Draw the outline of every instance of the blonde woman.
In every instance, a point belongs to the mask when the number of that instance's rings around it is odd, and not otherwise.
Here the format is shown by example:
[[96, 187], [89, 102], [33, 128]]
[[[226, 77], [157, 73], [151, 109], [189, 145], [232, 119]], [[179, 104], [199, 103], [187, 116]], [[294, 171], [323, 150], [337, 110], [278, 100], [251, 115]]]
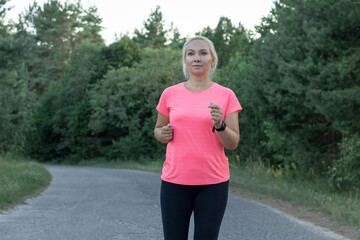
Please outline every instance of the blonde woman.
[[164, 235], [164, 240], [187, 240], [191, 214], [194, 213], [195, 225], [194, 240], [213, 240], [217, 239], [227, 203], [229, 179], [229, 169], [228, 160], [224, 152], [224, 148], [232, 150], [236, 149], [239, 141], [238, 114], [242, 108], [233, 91], [212, 81], [211, 77], [216, 70], [218, 58], [213, 44], [208, 38], [197, 36], [189, 39], [184, 45], [182, 61], [184, 74], [187, 79], [185, 82], [172, 86], [164, 90], [157, 106], [158, 116], [154, 132], [156, 139], [161, 142], [167, 144], [166, 157], [162, 170], [161, 199], [161, 206]]

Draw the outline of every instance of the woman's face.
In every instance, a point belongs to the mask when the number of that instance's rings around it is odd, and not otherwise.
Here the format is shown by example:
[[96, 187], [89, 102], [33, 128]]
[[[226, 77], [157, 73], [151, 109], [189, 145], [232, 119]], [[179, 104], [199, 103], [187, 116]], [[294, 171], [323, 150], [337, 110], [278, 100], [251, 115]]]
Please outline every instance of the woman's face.
[[188, 45], [185, 52], [185, 64], [187, 68], [190, 73], [190, 75], [199, 75], [208, 74], [211, 67], [214, 62], [214, 60], [207, 42], [206, 42], [202, 40], [192, 40]]

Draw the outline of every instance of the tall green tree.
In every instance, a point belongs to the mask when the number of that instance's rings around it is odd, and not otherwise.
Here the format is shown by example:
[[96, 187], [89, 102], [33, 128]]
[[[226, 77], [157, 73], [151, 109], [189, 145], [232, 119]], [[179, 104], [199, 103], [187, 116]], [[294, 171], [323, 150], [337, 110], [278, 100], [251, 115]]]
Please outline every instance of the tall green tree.
[[91, 7], [87, 10], [83, 9], [80, 1], [76, 3], [65, 2], [64, 4], [57, 0], [49, 0], [39, 7], [35, 1], [23, 15], [19, 22], [22, 26], [18, 27], [35, 36], [37, 48], [33, 49], [35, 53], [30, 66], [29, 70], [32, 80], [32, 87], [36, 89], [40, 92], [46, 91], [51, 81], [58, 81], [64, 78], [64, 66], [69, 66], [71, 63], [71, 56], [74, 46], [84, 40], [89, 40], [94, 43], [103, 44], [102, 40], [99, 33], [101, 30], [101, 19], [97, 16], [95, 7]]
[[142, 48], [147, 47], [151, 47], [155, 49], [157, 49], [165, 46], [166, 40], [167, 42], [166, 36], [167, 30], [165, 30], [163, 15], [161, 11], [160, 10], [160, 6], [157, 6], [155, 10], [151, 12], [147, 21], [144, 21], [144, 27], [141, 31], [141, 33], [139, 30], [135, 29], [134, 34], [136, 35], [132, 38], [138, 43], [139, 43]]
[[[74, 37], [72, 33], [79, 24], [78, 19], [78, 9], [73, 5], [65, 6], [60, 2], [56, 0], [50, 0], [41, 7], [35, 2], [32, 7], [33, 11], [32, 16], [27, 18], [31, 21], [35, 30], [36, 39], [38, 46], [36, 58], [33, 62], [34, 63], [33, 70], [38, 72], [32, 73], [35, 81], [36, 88], [41, 91], [46, 90], [49, 85], [50, 81], [57, 80], [61, 80], [63, 77], [63, 68], [65, 64], [69, 64], [69, 60], [71, 52], [72, 44]], [[43, 64], [45, 59], [47, 64]]]
[[85, 9], [81, 8], [83, 13], [80, 17], [80, 31], [76, 34], [75, 38], [77, 43], [79, 43], [85, 40], [101, 45], [103, 45], [104, 41], [100, 33], [102, 31], [103, 27], [101, 26], [102, 20], [102, 18], [98, 15], [97, 10], [98, 10], [95, 6], [91, 6], [87, 9]]
[[360, 59], [359, 50], [360, 36], [359, 32], [360, 20], [360, 9], [356, 2], [343, 0], [337, 1], [333, 0], [327, 1], [281, 0], [275, 3], [275, 7], [270, 14], [257, 29], [261, 36], [255, 42], [250, 54], [252, 72], [248, 74], [247, 85], [252, 93], [251, 106], [262, 118], [261, 126], [265, 128], [265, 138], [261, 141], [267, 151], [262, 155], [274, 163], [293, 161], [305, 169], [313, 168], [324, 172], [321, 162], [335, 161], [339, 152], [338, 144], [343, 137], [359, 131], [360, 104], [359, 99], [359, 79]]
[[26, 135], [30, 128], [30, 118], [31, 120], [34, 104], [34, 96], [28, 88], [28, 84], [29, 78], [26, 69], [25, 60], [29, 54], [29, 43], [28, 39], [18, 36], [12, 32], [13, 26], [4, 22], [4, 16], [9, 9], [4, 6], [8, 2], [3, 0], [0, 3], [0, 107], [0, 152], [15, 151], [23, 151], [25, 143]]
[[181, 50], [183, 46], [186, 41], [186, 38], [181, 37], [181, 35], [177, 27], [174, 26], [172, 22], [170, 29], [169, 30], [170, 37], [169, 38], [170, 44], [169, 42], [168, 46], [174, 49], [179, 49]]
[[231, 58], [227, 66], [218, 69], [214, 77], [214, 81], [233, 90], [241, 104], [243, 109], [239, 116], [240, 138], [239, 147], [234, 151], [228, 151], [226, 156], [229, 156], [230, 161], [236, 159], [238, 164], [240, 162], [250, 162], [252, 161], [257, 162], [266, 156], [266, 149], [262, 143], [266, 137], [265, 133], [264, 118], [256, 109], [254, 105], [254, 97], [257, 93], [251, 82], [255, 79], [254, 72], [254, 67], [249, 60], [249, 56], [245, 56], [239, 52], [236, 56]]
[[5, 27], [4, 18], [7, 10], [10, 10], [7, 8], [5, 8], [5, 4], [10, 0], [0, 0], [0, 29], [2, 34], [4, 34], [5, 30]]
[[209, 26], [205, 28], [200, 32], [197, 33], [197, 35], [202, 35], [209, 38], [213, 42], [218, 53], [218, 65], [220, 68], [226, 66], [229, 62], [231, 58], [236, 56], [237, 52], [247, 56], [250, 46], [250, 39], [249, 34], [240, 22], [236, 28], [228, 17], [221, 17], [215, 29], [211, 29]]
[[38, 107], [34, 119], [34, 123], [35, 129], [29, 142], [29, 147], [31, 154], [39, 159], [63, 158], [73, 153], [75, 148], [71, 145], [78, 132], [73, 129], [74, 125], [79, 126], [83, 126], [73, 121], [83, 119], [83, 115], [74, 120], [74, 112], [79, 111], [85, 114], [79, 107], [87, 96], [87, 92], [102, 76], [107, 70], [106, 60], [101, 53], [103, 47], [88, 41], [84, 41], [75, 47], [71, 56], [71, 65], [64, 69], [64, 77], [62, 81], [52, 82], [48, 90], [40, 98]]

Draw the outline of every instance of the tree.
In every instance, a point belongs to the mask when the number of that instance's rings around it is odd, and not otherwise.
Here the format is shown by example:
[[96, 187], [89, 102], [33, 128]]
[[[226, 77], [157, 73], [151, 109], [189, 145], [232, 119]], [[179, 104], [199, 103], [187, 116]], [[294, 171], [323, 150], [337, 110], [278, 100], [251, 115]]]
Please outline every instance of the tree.
[[4, 17], [8, 8], [3, 7], [7, 1], [1, 0], [0, 3], [0, 106], [0, 152], [15, 151], [23, 151], [24, 149], [26, 134], [30, 128], [30, 120], [32, 116], [34, 104], [34, 95], [28, 88], [28, 84], [29, 78], [25, 66], [25, 60], [28, 56], [30, 47], [28, 39], [16, 35], [11, 32], [14, 26], [4, 23]]
[[51, 83], [49, 89], [39, 98], [39, 105], [36, 110], [33, 124], [35, 128], [33, 132], [31, 141], [28, 141], [31, 154], [39, 159], [46, 159], [63, 158], [72, 154], [77, 148], [71, 145], [79, 140], [76, 134], [81, 133], [80, 135], [85, 132], [80, 129], [74, 129], [75, 126], [82, 127], [82, 123], [78, 123], [79, 119], [86, 121], [84, 115], [78, 116], [78, 114], [83, 114], [86, 116], [86, 106], [82, 107], [87, 96], [87, 91], [100, 80], [107, 70], [106, 60], [101, 53], [102, 46], [86, 41], [84, 41], [75, 47], [71, 56], [71, 66], [64, 68], [64, 77], [62, 81], [55, 81]]
[[[61, 80], [63, 77], [63, 64], [70, 64], [70, 59], [71, 49], [73, 45], [74, 35], [73, 35], [75, 28], [79, 26], [78, 16], [79, 12], [77, 8], [73, 4], [64, 6], [58, 0], [50, 0], [44, 3], [43, 7], [37, 7], [32, 18], [32, 22], [36, 31], [36, 39], [39, 46], [38, 53], [35, 69], [41, 69], [42, 65], [42, 75], [39, 76], [43, 82], [39, 82], [40, 87], [47, 87], [50, 80]], [[42, 61], [46, 59], [47, 65]]]
[[167, 31], [165, 30], [164, 29], [164, 22], [162, 13], [160, 10], [160, 6], [157, 6], [155, 10], [151, 12], [147, 21], [144, 21], [144, 29], [141, 30], [141, 33], [139, 30], [135, 29], [134, 33], [135, 35], [133, 39], [136, 42], [140, 44], [141, 48], [147, 47], [151, 47], [155, 49], [157, 49], [165, 46], [166, 40], [167, 42], [166, 35]]
[[90, 6], [89, 9], [83, 9], [84, 15], [80, 15], [80, 28], [81, 30], [77, 33], [75, 38], [77, 43], [79, 43], [85, 40], [101, 45], [103, 45], [104, 41], [100, 33], [102, 31], [103, 27], [101, 27], [102, 19], [98, 16], [97, 9], [95, 6]]
[[139, 62], [141, 57], [139, 44], [138, 44], [132, 40], [127, 36], [124, 36], [119, 40], [113, 43], [108, 46], [103, 48], [102, 53], [107, 61], [111, 68], [116, 69], [120, 68], [121, 67], [132, 67], [134, 63]]
[[226, 66], [229, 62], [232, 57], [235, 57], [236, 53], [240, 53], [244, 55], [247, 55], [250, 45], [250, 40], [249, 35], [243, 26], [239, 23], [238, 27], [234, 26], [229, 18], [221, 17], [215, 29], [211, 29], [209, 26], [205, 28], [200, 32], [196, 33], [198, 35], [202, 35], [209, 38], [213, 42], [218, 53], [218, 64], [219, 68]]
[[5, 4], [10, 0], [0, 0], [0, 32], [1, 30], [0, 34], [4, 34], [5, 33], [5, 29], [6, 27], [4, 22], [4, 18], [7, 10], [9, 10], [9, 8], [5, 8]]
[[64, 66], [69, 66], [71, 63], [71, 55], [75, 46], [85, 40], [89, 40], [98, 44], [102, 45], [103, 41], [100, 36], [101, 26], [100, 27], [101, 20], [96, 14], [97, 9], [91, 6], [88, 10], [84, 10], [79, 2], [73, 4], [67, 2], [63, 4], [57, 0], [49, 0], [39, 7], [36, 2], [30, 6], [28, 10], [19, 20], [19, 29], [23, 29], [34, 36], [36, 41], [36, 48], [33, 48], [34, 56], [30, 63], [29, 70], [32, 81], [32, 87], [36, 89], [41, 93], [46, 91], [51, 81], [58, 81], [64, 78]]
[[91, 130], [93, 137], [100, 141], [98, 151], [104, 156], [111, 159], [115, 158], [136, 160], [152, 157], [160, 152], [163, 153], [164, 148], [153, 138], [153, 130], [156, 119], [156, 106], [162, 91], [168, 86], [183, 80], [180, 61], [180, 51], [175, 51], [169, 48], [164, 48], [156, 50], [149, 48], [143, 50], [142, 60], [131, 68], [124, 67], [116, 70], [109, 71], [102, 81], [98, 82], [94, 87], [89, 94], [92, 111], [90, 121], [88, 125]]
[[227, 66], [218, 69], [214, 77], [214, 81], [233, 90], [237, 97], [243, 109], [239, 115], [240, 138], [239, 147], [234, 151], [228, 151], [227, 156], [231, 159], [237, 159], [242, 162], [258, 161], [266, 155], [266, 149], [261, 142], [266, 139], [264, 121], [263, 117], [258, 110], [253, 97], [258, 95], [251, 82], [255, 80], [254, 71], [254, 66], [249, 61], [249, 57], [239, 53], [236, 56], [231, 58]]
[[91, 130], [88, 125], [91, 117], [92, 109], [89, 101], [89, 97], [85, 97], [76, 107], [72, 113], [69, 120], [67, 127], [68, 127], [68, 132], [66, 138], [66, 144], [69, 148], [71, 152], [71, 158], [73, 162], [78, 162], [83, 159], [90, 159], [101, 155], [99, 153], [97, 150], [99, 149], [98, 143], [101, 142], [96, 138], [92, 136]]
[[360, 8], [353, 1], [324, 1], [282, 0], [275, 3], [275, 7], [271, 13], [257, 29], [262, 36], [255, 41], [249, 57], [252, 71], [248, 76], [246, 82], [250, 92], [254, 93], [250, 100], [255, 112], [259, 114], [262, 118], [266, 136], [263, 140], [263, 145], [267, 149], [265, 157], [273, 163], [295, 162], [304, 169], [317, 169], [321, 174], [328, 170], [322, 168], [321, 161], [328, 162], [335, 161], [339, 152], [338, 144], [343, 137], [359, 131], [360, 104], [359, 99], [359, 71], [360, 67], [359, 44]]
[[[29, 130], [34, 106], [34, 95], [28, 88], [28, 77], [24, 68], [20, 64], [20, 67], [9, 65], [6, 68], [0, 67], [0, 101], [1, 105], [0, 112], [0, 152], [15, 151], [20, 151], [24, 150], [26, 134]], [[0, 36], [0, 52], [2, 52], [3, 44], [3, 40]], [[16, 47], [8, 50], [17, 51]], [[7, 57], [11, 57], [8, 54]]]
[[174, 49], [179, 49], [181, 50], [183, 46], [186, 41], [186, 38], [182, 38], [180, 33], [177, 27], [174, 27], [172, 23], [169, 32], [172, 35], [169, 38], [170, 44], [169, 42], [168, 46]]

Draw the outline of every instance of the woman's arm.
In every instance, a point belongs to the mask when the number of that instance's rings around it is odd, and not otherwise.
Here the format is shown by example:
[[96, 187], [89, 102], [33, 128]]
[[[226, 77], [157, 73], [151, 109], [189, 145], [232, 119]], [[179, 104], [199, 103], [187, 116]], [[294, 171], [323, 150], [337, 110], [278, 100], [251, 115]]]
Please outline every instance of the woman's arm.
[[[229, 114], [225, 117], [225, 121], [226, 127], [224, 131], [218, 131], [217, 134], [218, 135], [221, 142], [224, 147], [231, 150], [235, 150], [237, 148], [240, 137], [238, 122], [238, 112], [234, 112]], [[216, 126], [214, 127], [218, 128], [221, 126]]]
[[163, 143], [167, 143], [171, 141], [173, 136], [173, 129], [169, 121], [169, 118], [164, 115], [160, 113], [158, 113], [158, 115], [156, 125], [154, 131], [155, 138], [159, 141]]
[[[217, 133], [223, 146], [228, 149], [233, 150], [237, 148], [240, 137], [239, 131], [238, 120], [238, 113], [237, 111], [226, 115], [224, 122], [225, 120], [226, 127], [224, 131], [218, 131]], [[218, 129], [221, 125], [222, 121], [221, 121], [223, 113], [221, 108], [220, 106], [216, 104], [210, 103], [209, 108], [210, 108], [211, 118], [213, 121], [214, 127]]]

